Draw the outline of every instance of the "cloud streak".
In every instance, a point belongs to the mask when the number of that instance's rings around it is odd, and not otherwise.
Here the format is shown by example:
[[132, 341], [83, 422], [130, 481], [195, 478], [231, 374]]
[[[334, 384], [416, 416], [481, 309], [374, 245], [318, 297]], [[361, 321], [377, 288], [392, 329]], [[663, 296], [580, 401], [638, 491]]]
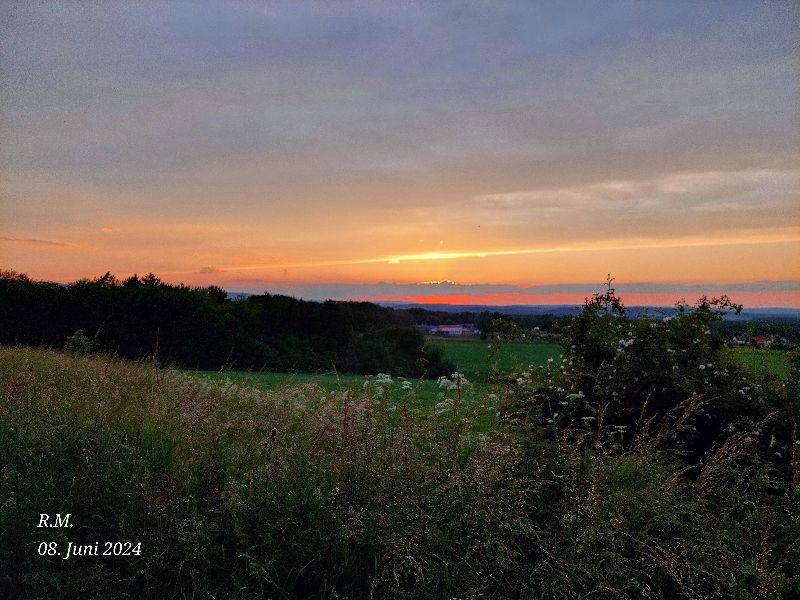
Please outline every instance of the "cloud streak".
[[27, 238], [19, 238], [3, 236], [0, 236], [0, 243], [33, 244], [31, 245], [50, 246], [68, 248], [80, 248], [80, 245], [75, 243], [41, 239]]
[[[715, 240], [693, 239], [684, 239], [661, 241], [650, 241], [638, 243], [621, 241], [613, 243], [609, 243], [531, 248], [475, 250], [471, 251], [427, 252], [370, 258], [360, 258], [320, 261], [296, 262], [277, 262], [228, 266], [224, 270], [245, 271], [272, 269], [306, 268], [354, 265], [383, 264], [395, 265], [407, 262], [443, 261], [479, 258], [549, 254], [669, 249], [772, 244], [779, 243], [800, 243], [800, 226], [776, 235], [768, 235], [755, 240], [752, 236], [733, 237]], [[208, 267], [202, 267], [201, 272], [215, 272]]]

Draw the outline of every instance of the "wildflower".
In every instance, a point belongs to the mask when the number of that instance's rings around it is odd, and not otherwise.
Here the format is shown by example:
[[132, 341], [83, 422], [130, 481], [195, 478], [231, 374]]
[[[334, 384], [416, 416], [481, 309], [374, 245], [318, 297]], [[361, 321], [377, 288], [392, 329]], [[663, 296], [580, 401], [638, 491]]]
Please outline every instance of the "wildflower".
[[452, 400], [448, 398], [436, 404], [434, 408], [436, 415], [440, 415], [444, 413], [449, 409], [452, 404]]
[[392, 379], [391, 375], [383, 373], [378, 373], [375, 377], [375, 383], [379, 385], [387, 385], [392, 383]]
[[437, 381], [439, 387], [447, 390], [451, 390], [457, 388], [457, 384], [449, 379], [445, 376], [440, 376]]

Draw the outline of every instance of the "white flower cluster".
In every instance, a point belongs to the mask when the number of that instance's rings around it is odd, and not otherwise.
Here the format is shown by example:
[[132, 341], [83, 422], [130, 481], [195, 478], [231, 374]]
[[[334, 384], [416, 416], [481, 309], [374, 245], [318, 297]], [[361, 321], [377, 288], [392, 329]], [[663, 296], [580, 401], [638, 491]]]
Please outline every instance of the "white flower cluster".
[[498, 405], [500, 399], [498, 395], [494, 393], [487, 394], [486, 413], [499, 419], [501, 413], [497, 405]]
[[453, 398], [446, 398], [435, 405], [434, 410], [436, 415], [440, 415], [448, 411], [453, 405]]
[[368, 376], [365, 380], [363, 384], [363, 389], [367, 389], [374, 386], [380, 388], [383, 386], [390, 386], [393, 382], [391, 375], [383, 373], [379, 373], [373, 377]]
[[520, 375], [516, 380], [516, 383], [521, 386], [531, 384], [532, 382], [531, 371], [523, 371]]
[[448, 390], [453, 390], [463, 386], [469, 382], [462, 373], [457, 371], [451, 375], [451, 379], [445, 376], [438, 377], [438, 383], [439, 387]]

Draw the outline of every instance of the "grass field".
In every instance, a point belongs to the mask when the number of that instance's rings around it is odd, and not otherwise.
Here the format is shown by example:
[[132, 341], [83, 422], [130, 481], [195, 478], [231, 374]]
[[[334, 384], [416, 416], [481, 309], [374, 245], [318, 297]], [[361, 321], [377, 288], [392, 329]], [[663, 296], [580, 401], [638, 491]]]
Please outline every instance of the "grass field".
[[[264, 390], [272, 391], [308, 385], [317, 386], [328, 392], [342, 391], [348, 389], [361, 390], [369, 377], [362, 375], [325, 373], [319, 374], [272, 372], [224, 371], [205, 371], [198, 373], [217, 382], [232, 383], [243, 385], [254, 385]], [[410, 381], [416, 396], [426, 404], [430, 405], [439, 400], [440, 389], [437, 381], [433, 380], [398, 378], [394, 385], [387, 387], [390, 399], [400, 401], [406, 392], [402, 387], [402, 381]], [[475, 391], [483, 392], [486, 386], [479, 384], [473, 387]]]
[[778, 350], [766, 350], [749, 347], [739, 347], [732, 350], [735, 359], [742, 364], [757, 371], [767, 370], [783, 378], [788, 377], [790, 366], [787, 352]]
[[[542, 365], [552, 358], [555, 365], [560, 362], [560, 347], [557, 343], [545, 341], [531, 342], [511, 342], [503, 345], [493, 357], [488, 356], [490, 341], [469, 338], [465, 339], [435, 339], [430, 342], [443, 348], [445, 358], [454, 363], [472, 384], [474, 393], [479, 394], [486, 392], [488, 375], [494, 370], [507, 373], [530, 364]], [[254, 385], [266, 390], [273, 390], [309, 384], [331, 391], [362, 387], [366, 379], [364, 375], [324, 373], [312, 374], [302, 373], [232, 371], [203, 371], [201, 375], [219, 381], [228, 381], [232, 383]], [[765, 369], [783, 378], [788, 377], [789, 363], [786, 352], [745, 347], [731, 349], [735, 359], [745, 366], [759, 371]], [[438, 398], [440, 389], [436, 381], [412, 379], [413, 390], [419, 398], [429, 403], [435, 402]], [[400, 394], [402, 388], [397, 385], [393, 393]]]
[[[493, 369], [508, 373], [519, 367], [544, 364], [551, 357], [556, 365], [560, 360], [559, 356], [560, 346], [552, 342], [514, 342], [503, 345], [491, 359], [488, 355], [490, 342], [478, 339], [438, 339], [430, 342], [443, 348], [445, 357], [458, 367], [472, 385], [471, 392], [480, 395], [488, 389], [487, 379]], [[272, 372], [222, 371], [205, 371], [200, 374], [218, 381], [228, 381], [232, 383], [255, 385], [266, 390], [272, 390], [310, 384], [331, 391], [362, 387], [366, 379], [363, 375], [326, 373], [317, 374]], [[410, 379], [416, 396], [427, 403], [434, 403], [439, 399], [440, 390], [437, 380]], [[403, 390], [400, 384], [389, 390], [395, 396], [402, 396]]]
[[[773, 478], [774, 468], [748, 448], [724, 444], [697, 468], [688, 470], [677, 453], [660, 460], [654, 436], [621, 453], [612, 444], [563, 443], [564, 435], [516, 426], [516, 419], [499, 418], [502, 405], [475, 392], [476, 402], [451, 402], [440, 411], [429, 411], [420, 395], [410, 395], [397, 407], [377, 385], [362, 389], [363, 377], [343, 376], [337, 383], [356, 387], [353, 394], [331, 393], [307, 385], [271, 392], [251, 386], [223, 385], [151, 364], [25, 348], [0, 348], [0, 592], [2, 598], [158, 598], [606, 598], [798, 598], [797, 492]], [[82, 548], [109, 541], [140, 543], [140, 553], [121, 557], [76, 556], [65, 560], [70, 543]], [[74, 528], [36, 529], [38, 513], [70, 513]], [[256, 376], [273, 386], [309, 381], [335, 385], [334, 376]], [[469, 357], [478, 347], [454, 342], [448, 348]]]
[[554, 342], [546, 341], [524, 342], [511, 342], [504, 344], [496, 354], [489, 359], [488, 353], [491, 342], [486, 340], [467, 338], [465, 339], [441, 339], [432, 340], [430, 344], [439, 346], [443, 348], [445, 358], [454, 363], [467, 378], [479, 381], [485, 381], [489, 373], [494, 369], [504, 372], [510, 372], [520, 367], [525, 367], [531, 364], [542, 365], [551, 357], [556, 364], [560, 361], [561, 346]]

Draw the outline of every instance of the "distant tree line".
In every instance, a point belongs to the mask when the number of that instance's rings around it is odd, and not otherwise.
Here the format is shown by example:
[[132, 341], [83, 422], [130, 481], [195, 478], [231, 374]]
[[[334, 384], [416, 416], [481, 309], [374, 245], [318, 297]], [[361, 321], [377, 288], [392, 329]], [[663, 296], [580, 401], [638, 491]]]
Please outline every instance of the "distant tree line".
[[212, 370], [227, 368], [260, 370], [337, 371], [360, 373], [382, 372], [413, 377], [435, 377], [453, 372], [454, 366], [444, 361], [438, 348], [430, 347], [407, 313], [365, 302], [310, 302], [279, 295], [263, 294], [232, 301], [221, 287], [194, 287], [164, 283], [154, 274], [119, 279], [109, 273], [95, 279], [83, 279], [67, 285], [36, 281], [12, 271], [0, 271], [0, 343], [91, 349], [133, 359], [152, 358], [161, 364]]

